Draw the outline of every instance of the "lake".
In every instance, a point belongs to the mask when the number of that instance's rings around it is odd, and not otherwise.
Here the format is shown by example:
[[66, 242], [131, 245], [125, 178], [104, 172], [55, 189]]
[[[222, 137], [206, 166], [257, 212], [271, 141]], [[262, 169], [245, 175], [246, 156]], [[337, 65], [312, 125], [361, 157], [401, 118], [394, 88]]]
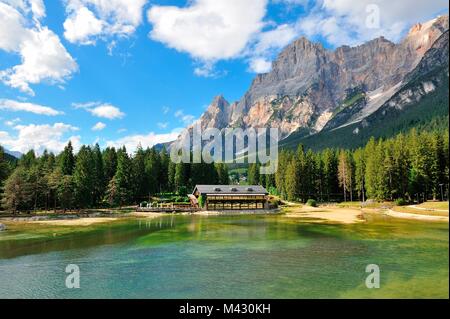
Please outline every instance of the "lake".
[[[365, 223], [346, 225], [313, 223], [304, 219], [296, 219], [279, 216], [168, 216], [155, 219], [128, 219], [81, 229], [66, 227], [41, 228], [35, 225], [0, 233], [0, 298], [449, 298], [449, 232], [448, 223], [423, 222], [393, 219], [386, 217], [372, 217]], [[381, 281], [379, 289], [368, 289], [364, 283], [368, 275], [365, 271], [368, 264], [377, 264], [380, 269]], [[80, 289], [67, 289], [65, 283], [67, 274], [65, 270], [68, 264], [77, 264], [80, 269]]]

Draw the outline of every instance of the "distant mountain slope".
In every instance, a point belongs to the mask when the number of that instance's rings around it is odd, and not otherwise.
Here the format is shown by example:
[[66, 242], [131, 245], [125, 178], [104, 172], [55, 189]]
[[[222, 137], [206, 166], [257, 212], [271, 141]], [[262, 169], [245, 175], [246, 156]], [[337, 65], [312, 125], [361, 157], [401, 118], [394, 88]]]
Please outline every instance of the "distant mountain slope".
[[5, 153], [15, 158], [16, 159], [20, 159], [20, 156], [21, 158], [23, 154], [19, 152], [7, 150], [8, 149], [4, 149]]
[[443, 128], [448, 127], [449, 101], [449, 34], [448, 29], [433, 45], [414, 70], [405, 76], [405, 84], [386, 102], [376, 111], [362, 121], [336, 128], [332, 126], [315, 135], [305, 135], [303, 131], [296, 132], [281, 142], [282, 147], [296, 147], [300, 142], [309, 148], [318, 149], [329, 147], [354, 147], [364, 145], [370, 137], [389, 137], [414, 127], [428, 128], [426, 127]]
[[7, 161], [11, 162], [15, 162], [20, 158], [10, 153], [17, 153], [21, 155], [23, 155], [17, 152], [11, 152], [1, 147], [1, 144], [0, 147], [3, 152], [2, 151], [3, 156]]

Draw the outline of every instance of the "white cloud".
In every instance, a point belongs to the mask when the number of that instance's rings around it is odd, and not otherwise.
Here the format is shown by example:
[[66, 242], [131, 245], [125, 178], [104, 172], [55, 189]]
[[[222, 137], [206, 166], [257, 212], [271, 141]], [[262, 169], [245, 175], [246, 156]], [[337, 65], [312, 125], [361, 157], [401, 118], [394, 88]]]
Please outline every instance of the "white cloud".
[[168, 114], [170, 112], [170, 108], [166, 106], [165, 105], [162, 109], [163, 114]]
[[113, 105], [105, 103], [95, 102], [90, 102], [81, 104], [74, 103], [73, 106], [74, 107], [78, 109], [84, 109], [89, 112], [93, 115], [97, 117], [104, 118], [111, 120], [116, 119], [120, 119], [124, 117], [126, 115], [119, 108]]
[[166, 6], [155, 5], [148, 10], [147, 16], [154, 29], [150, 33], [151, 38], [179, 51], [188, 53], [194, 58], [208, 64], [206, 68], [197, 68], [196, 73], [203, 76], [211, 73], [211, 66], [217, 60], [235, 58], [241, 55], [251, 40], [264, 26], [263, 20], [266, 10], [267, 0], [193, 0], [186, 7]]
[[108, 147], [114, 147], [119, 148], [125, 146], [128, 152], [133, 153], [137, 148], [140, 144], [143, 148], [152, 147], [157, 144], [170, 142], [176, 140], [180, 132], [174, 131], [166, 134], [156, 134], [152, 132], [146, 135], [132, 135], [121, 138], [117, 140], [111, 141], [107, 141], [106, 143]]
[[120, 109], [114, 106], [105, 104], [106, 105], [101, 105], [89, 110], [92, 114], [98, 117], [104, 118], [112, 120], [113, 119], [120, 119], [124, 117], [125, 115], [124, 113], [120, 111]]
[[[359, 1], [343, 0], [322, 0], [316, 4], [316, 7], [305, 17], [299, 19], [297, 27], [305, 34], [310, 37], [317, 36], [321, 36], [327, 40], [330, 44], [336, 46], [345, 45], [356, 45], [380, 36], [383, 36], [393, 41], [398, 41], [412, 24], [424, 21], [433, 18], [438, 14], [448, 10], [448, 2], [437, 0], [424, 1], [420, 0], [399, 0], [395, 1], [387, 0], [363, 0]], [[379, 26], [377, 27], [372, 23], [365, 23], [372, 20], [377, 10], [379, 13]]]
[[95, 42], [92, 37], [101, 33], [104, 27], [104, 22], [96, 18], [94, 14], [88, 9], [86, 7], [82, 7], [77, 11], [72, 14], [64, 23], [64, 28], [65, 30], [64, 35], [66, 39], [70, 42], [75, 43], [77, 42], [81, 44], [91, 44]]
[[7, 126], [11, 126], [11, 127], [16, 125], [17, 123], [21, 122], [21, 119], [20, 118], [16, 118], [14, 119], [5, 121], [4, 124]]
[[63, 114], [64, 113], [50, 107], [26, 102], [20, 102], [12, 100], [4, 99], [0, 99], [0, 109], [3, 110], [17, 112], [21, 111], [28, 112], [41, 115], [54, 116]]
[[30, 84], [37, 84], [44, 81], [54, 84], [60, 84], [65, 82], [72, 74], [78, 70], [77, 64], [61, 43], [59, 37], [52, 31], [45, 26], [42, 26], [39, 19], [45, 16], [45, 9], [41, 0], [32, 0], [28, 2], [17, 1], [10, 5], [0, 1], [0, 49], [10, 53], [18, 54], [21, 58], [21, 63], [5, 70], [0, 70], [0, 80], [12, 87], [32, 95], [34, 94], [33, 90], [30, 88]]
[[64, 36], [70, 42], [84, 45], [89, 44], [93, 44], [99, 39], [106, 39], [112, 36], [127, 37], [134, 33], [136, 29], [142, 22], [143, 8], [148, 0], [111, 0], [107, 1], [101, 0], [66, 0], [66, 6], [67, 18], [64, 23]]
[[277, 25], [274, 29], [272, 29], [262, 32], [257, 36], [254, 44], [248, 48], [247, 53], [249, 57], [249, 70], [256, 73], [266, 73], [270, 71], [272, 66], [271, 61], [279, 51], [290, 43], [299, 35], [299, 31], [294, 26], [287, 24]]
[[99, 122], [95, 124], [92, 128], [93, 131], [100, 131], [106, 128], [106, 124], [102, 123], [103, 122]]
[[19, 125], [14, 127], [13, 129], [18, 132], [16, 136], [12, 136], [7, 132], [0, 132], [0, 144], [5, 145], [9, 150], [25, 153], [33, 148], [40, 155], [45, 149], [57, 153], [61, 151], [70, 139], [75, 149], [79, 149], [81, 144], [80, 140], [80, 136], [75, 136], [65, 137], [69, 134], [78, 130], [78, 128], [68, 124], [60, 123], [56, 123], [52, 125], [47, 124], [41, 125], [30, 124], [30, 125]]
[[272, 67], [272, 62], [265, 60], [267, 59], [261, 58], [254, 58], [250, 60], [250, 69], [252, 72], [259, 73], [259, 74], [266, 73], [270, 71]]
[[195, 120], [195, 116], [189, 114], [185, 114], [183, 110], [177, 110], [175, 113], [175, 117], [179, 119], [183, 124], [187, 126], [187, 125], [191, 125]]
[[260, 54], [275, 49], [279, 49], [284, 47], [293, 41], [298, 35], [298, 31], [291, 25], [287, 24], [279, 25], [274, 29], [263, 32], [258, 36], [256, 44], [254, 47], [255, 54]]
[[167, 122], [160, 122], [156, 124], [158, 125], [157, 126], [161, 129], [166, 129], [168, 127], [169, 123]]

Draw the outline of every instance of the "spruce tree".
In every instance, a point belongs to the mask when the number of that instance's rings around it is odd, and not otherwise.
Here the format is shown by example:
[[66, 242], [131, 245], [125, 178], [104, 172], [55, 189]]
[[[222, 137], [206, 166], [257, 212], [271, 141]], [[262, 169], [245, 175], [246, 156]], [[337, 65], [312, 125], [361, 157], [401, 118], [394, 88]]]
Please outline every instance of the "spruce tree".
[[63, 175], [72, 175], [73, 173], [74, 168], [75, 164], [75, 160], [73, 152], [73, 149], [71, 141], [69, 141], [67, 146], [64, 149], [60, 157], [60, 164], [62, 171]]

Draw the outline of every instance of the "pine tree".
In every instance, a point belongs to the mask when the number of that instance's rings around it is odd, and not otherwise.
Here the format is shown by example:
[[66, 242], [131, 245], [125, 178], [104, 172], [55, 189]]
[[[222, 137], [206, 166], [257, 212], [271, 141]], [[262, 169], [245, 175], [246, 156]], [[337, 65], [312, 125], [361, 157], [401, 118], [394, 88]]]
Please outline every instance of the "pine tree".
[[323, 170], [324, 182], [323, 182], [325, 194], [327, 195], [327, 200], [330, 201], [332, 193], [337, 193], [338, 188], [337, 173], [337, 161], [336, 152], [331, 149], [327, 149], [322, 153], [323, 166]]
[[[117, 170], [112, 182], [117, 189], [116, 195], [117, 197], [117, 201], [121, 207], [125, 204], [129, 203], [131, 199], [132, 191], [132, 168], [131, 161], [128, 155], [125, 146], [117, 152]], [[112, 190], [108, 186], [109, 191]]]
[[72, 175], [73, 173], [74, 168], [75, 164], [75, 160], [73, 152], [73, 149], [71, 141], [69, 141], [67, 146], [64, 149], [60, 157], [60, 164], [62, 171], [63, 175]]
[[187, 178], [186, 174], [185, 165], [184, 163], [177, 163], [175, 168], [174, 183], [176, 193], [181, 187], [186, 187], [187, 185]]
[[254, 163], [249, 165], [248, 174], [248, 184], [251, 185], [258, 185], [260, 176], [259, 178], [260, 173], [259, 168], [257, 164]]
[[364, 150], [360, 149], [357, 149], [353, 154], [354, 163], [355, 167], [355, 189], [358, 193], [359, 199], [360, 197], [363, 202], [365, 201], [365, 173], [366, 165], [365, 160], [366, 162]]
[[104, 166], [105, 184], [106, 186], [109, 182], [114, 176], [116, 172], [117, 168], [117, 153], [115, 148], [113, 147], [107, 147], [102, 153], [103, 160]]
[[32, 197], [27, 180], [27, 173], [25, 168], [19, 165], [8, 178], [5, 182], [3, 195], [2, 202], [2, 206], [6, 209], [11, 211], [14, 213], [21, 209], [29, 209], [32, 201]]
[[74, 194], [76, 189], [76, 185], [74, 181], [74, 177], [69, 175], [65, 175], [60, 182], [57, 189], [57, 195], [61, 205], [61, 207], [65, 213], [67, 209], [71, 209], [73, 207], [75, 198]]
[[298, 199], [300, 195], [299, 191], [300, 189], [299, 180], [300, 182], [299, 164], [297, 160], [293, 159], [288, 163], [286, 170], [286, 181], [285, 179], [286, 196], [289, 201], [293, 201]]
[[228, 168], [226, 164], [224, 163], [217, 163], [216, 165], [216, 169], [218, 177], [218, 184], [224, 185], [228, 185], [230, 183], [229, 176]]
[[432, 146], [431, 144], [432, 151], [431, 174], [431, 179], [433, 198], [435, 201], [438, 197], [440, 198], [444, 196], [441, 193], [441, 188], [445, 185], [446, 181], [446, 177], [445, 173], [446, 169], [446, 163], [444, 142], [443, 138], [439, 133], [435, 132], [432, 137]]
[[5, 157], [4, 153], [4, 149], [0, 146], [0, 199], [1, 197], [3, 192], [2, 189], [3, 184], [5, 180], [6, 180], [10, 173], [10, 166]]
[[134, 157], [132, 160], [132, 164], [133, 186], [134, 186], [133, 191], [133, 197], [136, 202], [147, 198], [149, 190], [149, 181], [147, 176], [145, 158], [145, 153], [140, 144], [137, 149]]
[[176, 190], [175, 175], [176, 171], [176, 165], [174, 162], [170, 161], [169, 160], [168, 171], [168, 190], [172, 192], [175, 192]]
[[[92, 207], [94, 203], [94, 183], [95, 173], [94, 160], [91, 148], [83, 145], [77, 155], [73, 176], [73, 180], [75, 188], [75, 193], [76, 203], [79, 208], [83, 208]], [[66, 173], [65, 176], [69, 176]]]
[[159, 180], [160, 172], [160, 159], [158, 153], [153, 149], [146, 149], [145, 169], [145, 173], [147, 178], [148, 187], [147, 191], [152, 194], [155, 194], [159, 192], [161, 188], [161, 185]]
[[169, 178], [168, 173], [169, 167], [169, 163], [171, 160], [169, 155], [165, 147], [159, 152], [160, 158], [160, 171], [159, 178], [158, 178], [160, 182], [161, 188], [164, 191], [170, 191], [169, 184]]
[[94, 178], [93, 185], [94, 183], [93, 202], [94, 204], [98, 204], [102, 200], [105, 190], [106, 185], [105, 182], [106, 178], [105, 177], [104, 165], [102, 153], [98, 144], [96, 144], [92, 151], [92, 155], [94, 163]]

